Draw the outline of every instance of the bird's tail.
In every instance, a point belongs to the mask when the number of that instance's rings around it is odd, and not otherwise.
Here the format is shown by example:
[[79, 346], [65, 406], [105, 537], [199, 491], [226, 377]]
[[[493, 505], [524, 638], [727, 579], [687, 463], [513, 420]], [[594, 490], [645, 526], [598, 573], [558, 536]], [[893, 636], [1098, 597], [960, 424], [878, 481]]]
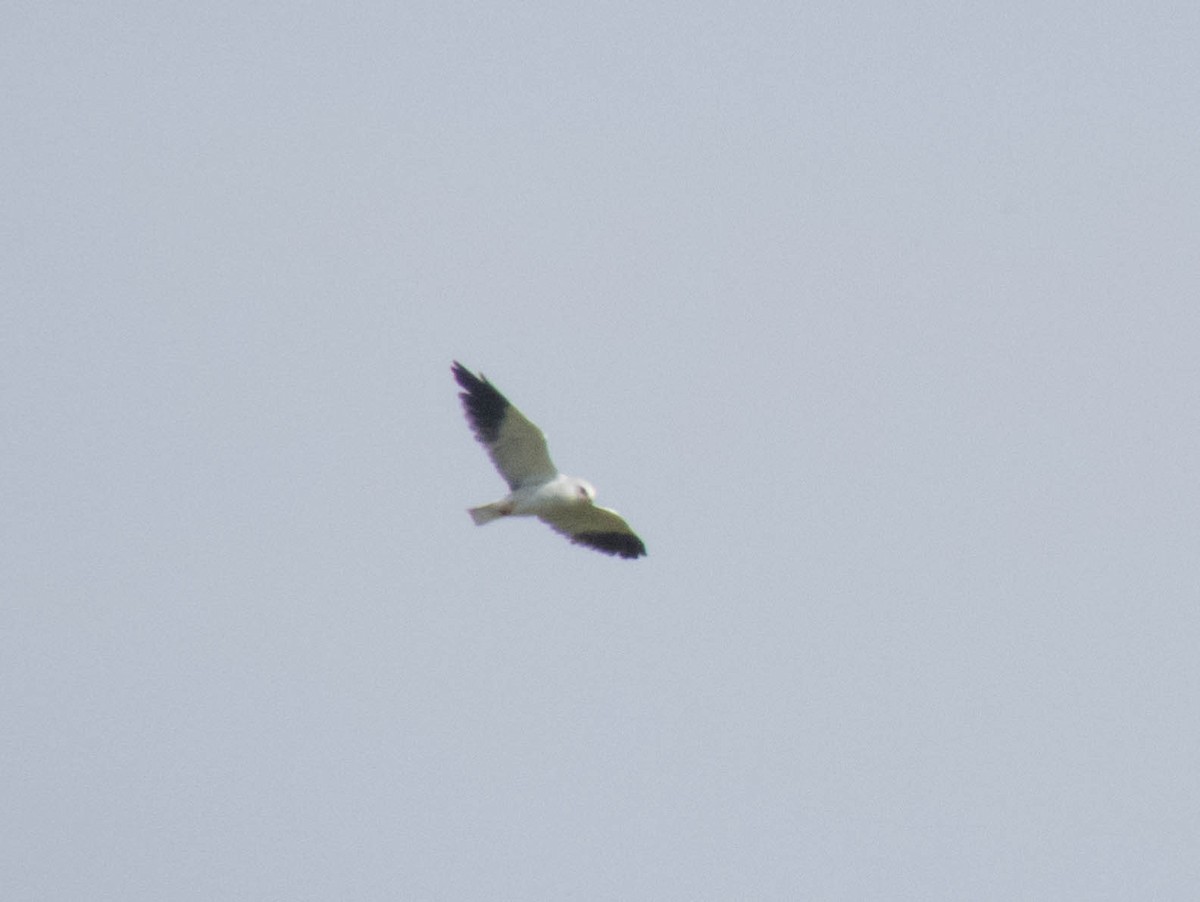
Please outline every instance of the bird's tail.
[[499, 502], [494, 502], [489, 504], [469, 509], [468, 512], [476, 525], [483, 525], [501, 517], [506, 513], [502, 508]]

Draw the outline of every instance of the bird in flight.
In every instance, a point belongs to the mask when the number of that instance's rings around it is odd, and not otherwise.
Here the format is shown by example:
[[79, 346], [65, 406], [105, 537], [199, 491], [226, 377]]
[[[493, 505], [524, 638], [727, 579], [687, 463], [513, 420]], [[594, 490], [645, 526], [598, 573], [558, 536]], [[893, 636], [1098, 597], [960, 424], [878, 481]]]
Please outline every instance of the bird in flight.
[[544, 434], [514, 406], [481, 374], [477, 376], [455, 360], [452, 370], [455, 379], [464, 391], [460, 395], [468, 423], [511, 490], [510, 494], [496, 502], [469, 509], [469, 513], [476, 525], [482, 525], [505, 516], [534, 516], [572, 541], [610, 555], [633, 559], [647, 554], [643, 542], [615, 511], [594, 504], [596, 490], [585, 480], [561, 474], [551, 461]]

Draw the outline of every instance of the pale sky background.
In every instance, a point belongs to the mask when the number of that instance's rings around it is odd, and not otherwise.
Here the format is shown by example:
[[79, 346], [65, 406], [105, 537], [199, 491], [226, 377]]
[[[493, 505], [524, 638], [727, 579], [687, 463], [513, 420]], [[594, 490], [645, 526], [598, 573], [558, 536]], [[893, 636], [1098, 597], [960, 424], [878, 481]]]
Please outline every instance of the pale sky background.
[[[1200, 5], [1159, 2], [433, 3], [9, 3], [0, 32], [3, 203], [0, 272], [0, 704], [0, 880], [5, 900], [1196, 900], [1200, 874]], [[557, 464], [592, 481], [645, 538], [650, 557], [629, 563], [575, 547], [533, 521], [473, 527], [464, 508], [500, 497], [504, 487], [464, 424], [448, 366], [454, 357], [485, 374], [548, 433]]]

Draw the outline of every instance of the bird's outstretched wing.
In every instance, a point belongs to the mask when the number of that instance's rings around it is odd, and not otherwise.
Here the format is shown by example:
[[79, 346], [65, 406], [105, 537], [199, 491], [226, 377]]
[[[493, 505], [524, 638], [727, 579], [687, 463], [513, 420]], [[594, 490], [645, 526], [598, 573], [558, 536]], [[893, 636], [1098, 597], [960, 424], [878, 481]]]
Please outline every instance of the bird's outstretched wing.
[[542, 483], [555, 477], [558, 472], [550, 458], [544, 434], [514, 406], [481, 374], [476, 376], [455, 360], [452, 370], [455, 379], [464, 390], [460, 395], [468, 421], [479, 442], [483, 444], [498, 471], [513, 490], [523, 485]]
[[538, 515], [539, 519], [575, 543], [587, 546], [607, 554], [633, 559], [647, 554], [644, 544], [623, 519], [613, 510], [585, 503], [558, 507]]

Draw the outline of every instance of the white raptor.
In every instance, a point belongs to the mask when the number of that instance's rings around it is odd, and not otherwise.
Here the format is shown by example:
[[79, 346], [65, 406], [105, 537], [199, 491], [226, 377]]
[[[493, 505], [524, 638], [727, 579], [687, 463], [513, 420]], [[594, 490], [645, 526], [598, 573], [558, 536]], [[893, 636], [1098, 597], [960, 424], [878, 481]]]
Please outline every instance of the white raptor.
[[633, 559], [647, 554], [643, 542], [615, 511], [594, 505], [595, 489], [585, 480], [561, 474], [551, 461], [544, 434], [514, 406], [481, 374], [476, 376], [455, 360], [452, 370], [455, 379], [464, 390], [460, 395], [468, 421], [479, 442], [483, 444], [497, 469], [511, 489], [511, 493], [498, 501], [468, 510], [476, 525], [482, 525], [504, 516], [535, 516], [572, 541], [608, 554]]

